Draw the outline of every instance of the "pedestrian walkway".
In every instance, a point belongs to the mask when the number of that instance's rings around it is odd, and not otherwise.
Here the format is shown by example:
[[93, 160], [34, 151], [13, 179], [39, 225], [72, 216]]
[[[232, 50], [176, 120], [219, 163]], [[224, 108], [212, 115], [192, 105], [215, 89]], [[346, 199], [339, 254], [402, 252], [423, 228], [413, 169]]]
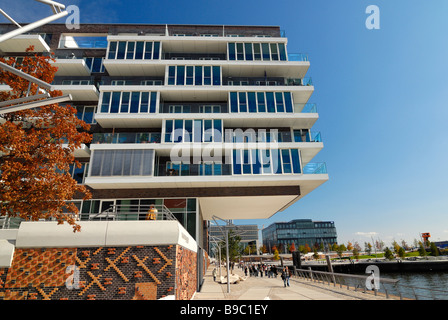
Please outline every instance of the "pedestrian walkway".
[[[283, 281], [279, 276], [276, 278], [248, 276], [246, 279], [235, 284], [230, 284], [230, 292], [227, 292], [227, 283], [222, 284], [213, 280], [212, 274], [214, 267], [212, 264], [208, 269], [204, 278], [204, 282], [200, 291], [195, 293], [193, 300], [384, 300], [387, 298], [380, 296], [375, 296], [370, 293], [357, 292], [325, 284], [316, 283], [292, 277], [290, 280], [290, 287], [284, 287]], [[244, 277], [243, 271], [239, 268], [235, 267], [232, 273]], [[224, 267], [222, 271], [225, 276], [226, 272]]]

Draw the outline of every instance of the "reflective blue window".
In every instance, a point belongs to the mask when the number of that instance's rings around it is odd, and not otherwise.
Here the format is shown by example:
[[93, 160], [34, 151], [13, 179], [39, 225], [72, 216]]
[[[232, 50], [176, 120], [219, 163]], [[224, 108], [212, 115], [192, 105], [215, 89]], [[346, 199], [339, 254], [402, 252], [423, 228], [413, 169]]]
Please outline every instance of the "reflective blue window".
[[262, 53], [263, 59], [264, 61], [269, 60], [270, 60], [270, 56], [269, 45], [268, 43], [263, 43], [262, 46]]
[[195, 66], [195, 85], [202, 85], [202, 66]]
[[241, 170], [241, 154], [240, 150], [233, 150], [233, 174], [238, 175], [242, 173]]
[[139, 109], [140, 92], [132, 92], [131, 99], [131, 103], [130, 112], [133, 113], [138, 113]]
[[214, 142], [222, 142], [222, 120], [218, 119], [214, 119], [216, 120], [213, 120], [214, 132]]
[[154, 42], [153, 59], [159, 59], [160, 43], [161, 42]]
[[257, 92], [258, 110], [258, 112], [266, 112], [266, 107], [264, 93], [262, 92]]
[[171, 137], [173, 130], [173, 120], [166, 120], [165, 124], [165, 142], [172, 142], [172, 137]]
[[142, 92], [141, 95], [141, 99], [140, 112], [143, 113], [147, 113], [149, 108], [149, 93], [147, 92]]
[[176, 70], [175, 66], [169, 66], [168, 77], [168, 85], [174, 85], [175, 83], [175, 78]]
[[235, 43], [228, 43], [229, 56], [228, 57], [229, 60], [236, 60], [235, 49]]
[[275, 105], [274, 96], [273, 92], [266, 92], [267, 107], [267, 111], [271, 113], [274, 112], [275, 112]]
[[150, 111], [149, 109], [150, 114], [151, 113], [155, 113], [156, 111], [157, 94], [157, 92], [151, 92]]
[[280, 56], [280, 60], [282, 61], [286, 61], [287, 60], [285, 44], [283, 43], [278, 43], [278, 47]]
[[137, 42], [136, 46], [135, 59], [140, 60], [138, 59], [143, 59], [144, 43], [143, 41], [138, 41], [140, 42]]
[[276, 106], [277, 112], [284, 112], [284, 107], [283, 96], [282, 92], [276, 92], [275, 94]]
[[111, 107], [110, 112], [113, 113], [118, 113], [119, 109], [119, 105], [120, 101], [121, 92], [113, 92], [112, 97]]
[[231, 112], [233, 113], [237, 113], [238, 111], [238, 99], [237, 94], [236, 92], [232, 92], [231, 91], [230, 96]]
[[194, 67], [192, 66], [187, 66], [186, 69], [186, 85], [193, 85], [194, 83], [193, 75], [194, 71]]
[[126, 59], [133, 59], [134, 57], [135, 46], [135, 42], [128, 42], [127, 44], [127, 48]]
[[176, 85], [184, 85], [185, 71], [185, 67], [183, 66], [177, 66], [177, 70]]
[[182, 142], [183, 132], [183, 120], [177, 119], [174, 123], [174, 133], [173, 142]]
[[254, 113], [258, 112], [257, 111], [256, 99], [255, 92], [248, 92], [249, 111], [249, 112]]
[[152, 42], [146, 42], [145, 48], [144, 59], [152, 59]]
[[113, 42], [110, 42], [109, 48], [108, 59], [115, 59], [116, 55], [117, 46], [117, 42], [115, 41], [111, 41]]
[[247, 112], [247, 108], [246, 93], [244, 92], [240, 92], [239, 95], [239, 112]]
[[111, 93], [109, 92], [104, 92], [103, 95], [102, 99], [101, 112], [103, 113], [107, 113], [109, 112], [109, 108]]
[[246, 61], [252, 61], [253, 59], [252, 48], [252, 44], [250, 43], [245, 43], [245, 55]]
[[293, 168], [293, 172], [296, 174], [302, 173], [301, 172], [300, 164], [299, 153], [297, 149], [291, 149], [291, 155]]
[[284, 92], [285, 108], [287, 113], [288, 112], [293, 112], [293, 106], [291, 94], [290, 92]]
[[193, 121], [191, 120], [185, 120], [185, 126], [184, 141], [187, 142], [192, 142], [193, 132]]
[[130, 96], [130, 92], [123, 92], [122, 94], [121, 105], [120, 112], [123, 113], [127, 113], [129, 109]]
[[213, 66], [213, 85], [221, 85], [221, 70], [219, 66]]
[[289, 150], [282, 149], [281, 152], [283, 168], [283, 173], [292, 173], [291, 162], [291, 160]]
[[124, 59], [125, 57], [126, 46], [126, 42], [122, 41], [120, 41], [118, 45], [117, 59]]
[[204, 71], [203, 84], [206, 85], [211, 85], [211, 67], [209, 66], [204, 66]]

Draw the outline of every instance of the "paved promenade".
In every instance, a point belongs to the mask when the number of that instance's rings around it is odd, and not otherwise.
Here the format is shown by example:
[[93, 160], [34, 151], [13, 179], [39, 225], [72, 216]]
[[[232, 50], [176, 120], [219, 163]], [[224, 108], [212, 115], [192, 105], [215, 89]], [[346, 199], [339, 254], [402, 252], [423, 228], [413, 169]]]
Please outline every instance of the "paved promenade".
[[[200, 291], [195, 294], [192, 300], [386, 300], [386, 297], [375, 296], [371, 293], [363, 293], [332, 286], [332, 285], [316, 283], [291, 277], [289, 287], [285, 287], [279, 275], [277, 278], [259, 277], [247, 277], [247, 279], [236, 284], [230, 284], [230, 293], [227, 292], [227, 283], [223, 284], [213, 281], [212, 271], [214, 267], [212, 264], [207, 271], [204, 282]], [[239, 268], [235, 267], [233, 273], [244, 277], [243, 271]], [[225, 268], [222, 268], [223, 274], [225, 275]]]

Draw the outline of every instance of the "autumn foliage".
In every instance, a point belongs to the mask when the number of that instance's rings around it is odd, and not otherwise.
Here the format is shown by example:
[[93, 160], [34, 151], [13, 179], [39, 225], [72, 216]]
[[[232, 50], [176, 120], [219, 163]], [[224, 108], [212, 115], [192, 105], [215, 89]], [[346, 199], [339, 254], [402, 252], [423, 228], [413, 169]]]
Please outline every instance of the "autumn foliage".
[[[80, 148], [82, 144], [90, 142], [89, 125], [77, 118], [75, 107], [52, 104], [46, 106], [0, 115], [0, 216], [19, 217], [26, 220], [52, 219], [61, 224], [65, 222], [73, 226], [74, 231], [80, 231], [80, 227], [77, 223], [78, 210], [74, 204], [70, 202], [77, 193], [83, 195], [85, 199], [91, 197], [84, 185], [78, 185], [68, 172], [70, 164], [80, 165], [75, 159], [73, 150]], [[31, 55], [24, 58], [22, 62], [17, 64], [14, 58], [4, 59], [0, 57], [0, 61], [10, 65], [48, 83], [52, 82], [57, 68], [51, 64], [51, 58], [42, 56]], [[24, 97], [28, 90], [29, 81], [0, 69], [0, 81], [9, 86], [11, 91], [0, 93], [0, 101], [4, 101]], [[31, 87], [30, 94], [35, 95], [38, 89], [34, 83]], [[49, 93], [53, 97], [62, 95], [62, 91], [53, 91]], [[32, 52], [34, 48], [30, 47], [27, 51]]]

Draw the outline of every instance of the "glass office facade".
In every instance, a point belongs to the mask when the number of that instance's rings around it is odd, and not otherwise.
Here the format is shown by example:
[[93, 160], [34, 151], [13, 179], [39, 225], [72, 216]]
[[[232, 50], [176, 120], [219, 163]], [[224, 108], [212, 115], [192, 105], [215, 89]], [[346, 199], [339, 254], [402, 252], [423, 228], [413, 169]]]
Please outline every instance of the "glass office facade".
[[263, 243], [267, 248], [268, 250], [274, 246], [285, 248], [293, 243], [298, 250], [298, 247], [307, 245], [311, 248], [316, 245], [320, 248], [323, 243], [324, 248], [326, 248], [337, 242], [337, 234], [335, 225], [333, 221], [313, 221], [310, 219], [297, 219], [289, 222], [278, 222], [273, 224], [262, 230]]

